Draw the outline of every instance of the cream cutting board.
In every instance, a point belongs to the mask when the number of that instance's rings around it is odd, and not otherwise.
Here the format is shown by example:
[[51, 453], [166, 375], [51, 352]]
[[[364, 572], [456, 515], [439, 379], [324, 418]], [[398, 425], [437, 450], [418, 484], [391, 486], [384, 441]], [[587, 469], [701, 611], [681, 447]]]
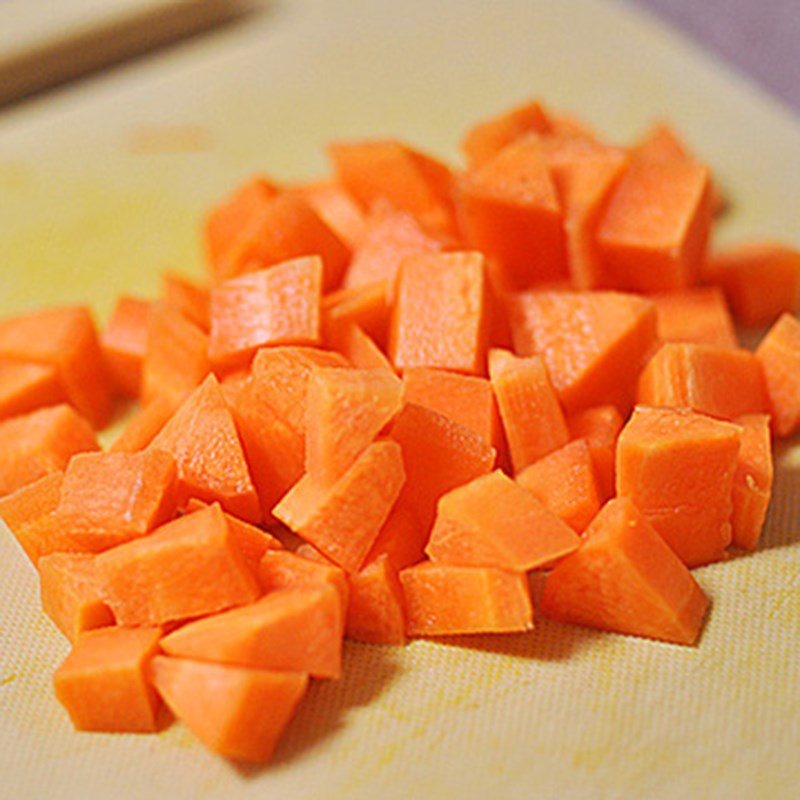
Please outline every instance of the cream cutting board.
[[[472, 120], [532, 94], [583, 116], [614, 138], [630, 140], [655, 116], [669, 116], [714, 166], [734, 205], [720, 237], [775, 236], [800, 244], [800, 124], [786, 112], [648, 17], [615, 2], [592, 0], [473, 2], [472, 1], [271, 2], [263, 14], [243, 24], [0, 115], [0, 314], [44, 304], [90, 300], [103, 316], [119, 292], [155, 293], [163, 265], [198, 270], [197, 222], [211, 201], [254, 170], [286, 178], [313, 176], [325, 168], [321, 147], [332, 137], [397, 134], [445, 156], [455, 157], [458, 138]], [[698, 648], [682, 648], [540, 621], [532, 636], [415, 643], [404, 649], [347, 645], [345, 678], [314, 686], [269, 768], [242, 773], [204, 751], [180, 725], [151, 737], [76, 735], [50, 692], [51, 673], [68, 648], [37, 608], [35, 575], [7, 535], [0, 540], [0, 796], [12, 798], [227, 798], [336, 799], [465, 798], [700, 798], [781, 800], [798, 796], [800, 765], [800, 451], [782, 449], [775, 498], [761, 552], [696, 571], [713, 602], [713, 612]]]

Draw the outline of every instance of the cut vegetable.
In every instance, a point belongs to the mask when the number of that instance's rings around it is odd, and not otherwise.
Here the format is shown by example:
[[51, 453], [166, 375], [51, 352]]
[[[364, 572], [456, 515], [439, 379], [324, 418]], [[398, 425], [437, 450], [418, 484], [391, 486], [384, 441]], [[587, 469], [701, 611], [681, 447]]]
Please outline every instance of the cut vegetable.
[[738, 344], [732, 319], [722, 291], [715, 287], [697, 287], [676, 292], [662, 293], [651, 297], [656, 305], [658, 320], [658, 335], [661, 340], [667, 342], [684, 342], [736, 348]]
[[367, 563], [360, 571], [349, 576], [350, 593], [346, 621], [346, 634], [350, 639], [378, 644], [404, 644], [406, 640], [404, 604], [402, 588], [396, 571], [387, 556], [383, 555], [374, 561]]
[[37, 480], [0, 499], [0, 517], [14, 536], [33, 565], [36, 566], [41, 557], [50, 553], [74, 549], [63, 529], [53, 518], [53, 514], [59, 503], [63, 473], [55, 472]]
[[[284, 550], [279, 551], [273, 550], [263, 554], [257, 569], [258, 579], [263, 591], [267, 594], [278, 589], [294, 586], [313, 586], [330, 585], [338, 592], [344, 613], [348, 603], [348, 583], [344, 572], [332, 563], [320, 555], [316, 561], [303, 556], [301, 552], [294, 553]], [[311, 547], [305, 544], [300, 547]]]
[[615, 476], [615, 456], [617, 439], [624, 423], [616, 406], [607, 405], [588, 408], [575, 414], [566, 420], [572, 439], [585, 439], [591, 454], [601, 498], [607, 499], [614, 494]]
[[732, 494], [733, 512], [731, 517], [733, 544], [747, 550], [755, 550], [764, 524], [771, 495], [773, 472], [769, 419], [769, 415], [746, 415], [734, 420], [742, 429], [741, 443]]
[[178, 273], [172, 272], [167, 272], [162, 275], [162, 298], [165, 304], [172, 306], [182, 313], [203, 331], [208, 333], [210, 326], [210, 296], [208, 288]]
[[388, 332], [390, 312], [390, 296], [392, 288], [387, 280], [367, 285], [343, 289], [326, 295], [322, 300], [322, 316], [325, 338], [329, 336], [329, 331], [350, 324], [356, 324], [381, 347], [385, 345]]
[[177, 409], [174, 400], [167, 395], [159, 395], [148, 404], [137, 410], [127, 423], [122, 431], [109, 447], [109, 452], [130, 453], [141, 451], [147, 447], [161, 430]]
[[59, 404], [66, 401], [56, 368], [52, 366], [4, 360], [0, 359], [0, 420], [34, 411], [40, 408]]
[[783, 437], [789, 436], [800, 427], [800, 320], [789, 314], [784, 314], [775, 324], [761, 342], [756, 351], [756, 356], [762, 366], [766, 383], [773, 428], [776, 436]]
[[351, 250], [355, 250], [364, 240], [367, 234], [367, 221], [362, 210], [352, 196], [334, 180], [324, 180], [296, 187], [296, 189], [318, 215]]
[[142, 367], [146, 355], [149, 320], [152, 302], [138, 298], [123, 295], [118, 300], [108, 324], [101, 334], [101, 344], [108, 375], [116, 391], [129, 397], [136, 397], [140, 394]]

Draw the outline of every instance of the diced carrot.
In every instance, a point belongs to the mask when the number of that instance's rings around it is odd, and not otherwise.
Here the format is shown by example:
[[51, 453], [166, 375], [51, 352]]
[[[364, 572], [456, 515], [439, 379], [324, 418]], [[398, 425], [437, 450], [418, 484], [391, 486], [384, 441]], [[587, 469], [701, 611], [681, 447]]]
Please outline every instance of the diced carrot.
[[747, 550], [755, 550], [764, 524], [770, 499], [773, 476], [773, 465], [771, 448], [769, 416], [755, 414], [738, 417], [734, 422], [742, 428], [741, 443], [732, 494], [733, 512], [731, 517], [733, 544]]
[[249, 367], [243, 368], [226, 373], [220, 377], [220, 389], [227, 405], [231, 408], [237, 403], [250, 382], [251, 372]]
[[[34, 566], [36, 566], [41, 557], [50, 553], [70, 549], [66, 535], [61, 525], [52, 525], [50, 519], [58, 506], [63, 473], [55, 472], [27, 485], [4, 497], [0, 497], [0, 517], [10, 530]], [[56, 531], [59, 536], [51, 536]]]
[[450, 171], [446, 166], [398, 141], [392, 140], [368, 140], [355, 142], [340, 142], [329, 145], [328, 151], [340, 184], [366, 208], [370, 208], [376, 200], [385, 199], [397, 208], [412, 213], [429, 231], [450, 233], [454, 228], [450, 191], [452, 178]]
[[0, 358], [0, 420], [28, 413], [43, 407], [55, 405], [66, 401], [55, 366], [4, 360]]
[[152, 303], [150, 301], [128, 296], [121, 296], [118, 300], [106, 328], [102, 331], [100, 340], [107, 373], [116, 392], [129, 397], [137, 397], [141, 389], [142, 368], [146, 353], [149, 321]]
[[397, 573], [388, 556], [384, 555], [368, 563], [359, 571], [349, 576], [350, 593], [346, 621], [346, 633], [348, 638], [360, 641], [381, 644], [404, 644], [406, 640], [404, 602], [402, 590]]
[[583, 439], [587, 442], [593, 461], [600, 497], [604, 500], [609, 498], [614, 494], [615, 476], [615, 456], [617, 439], [624, 423], [619, 411], [614, 405], [592, 407], [581, 411], [566, 419], [572, 439]]
[[518, 472], [548, 453], [566, 444], [569, 439], [565, 418], [543, 360], [538, 356], [520, 358], [505, 350], [495, 349], [489, 352], [489, 374], [509, 448], [513, 469]]
[[627, 498], [617, 498], [606, 504], [587, 530], [580, 549], [560, 562], [547, 578], [541, 602], [542, 613], [555, 620], [688, 645], [696, 642], [708, 604], [707, 598], [688, 570], [672, 552], [648, 521]]
[[386, 355], [378, 346], [373, 339], [363, 331], [361, 327], [352, 323], [347, 323], [329, 328], [327, 336], [328, 346], [345, 357], [353, 367], [366, 370], [379, 369], [394, 375], [394, 368]]
[[343, 611], [348, 607], [348, 581], [343, 570], [319, 554], [319, 557], [312, 560], [300, 552], [294, 553], [284, 550], [271, 550], [264, 553], [257, 567], [258, 580], [263, 591], [267, 594], [278, 589], [294, 586], [312, 586], [329, 585], [336, 589], [339, 595]]
[[547, 119], [549, 136], [565, 136], [580, 137], [585, 139], [594, 140], [598, 139], [596, 131], [589, 125], [585, 122], [570, 114], [558, 113], [550, 113], [548, 110], [545, 114]]
[[487, 379], [475, 376], [469, 376], [443, 370], [411, 367], [405, 370], [403, 376], [405, 388], [405, 400], [434, 410], [481, 436], [489, 444], [497, 446], [500, 440], [500, 435], [498, 411], [491, 384]]
[[642, 291], [663, 291], [683, 288], [696, 282], [705, 253], [711, 223], [710, 180], [708, 167], [689, 161], [633, 158], [613, 193], [597, 232], [597, 239], [613, 284], [619, 288]]
[[487, 567], [523, 572], [549, 564], [578, 548], [579, 538], [571, 529], [541, 502], [500, 470], [495, 471], [450, 491], [439, 499], [436, 519], [426, 551], [432, 561], [466, 566]]
[[774, 434], [779, 437], [789, 436], [800, 427], [800, 321], [794, 316], [784, 313], [772, 327], [757, 348], [756, 355], [762, 366], [766, 384]]
[[533, 613], [526, 575], [492, 568], [471, 567], [424, 562], [400, 572], [399, 576], [403, 589], [407, 618], [407, 634], [411, 636], [436, 636], [462, 634], [523, 632], [533, 630]]
[[149, 673], [154, 686], [174, 715], [186, 725], [207, 748], [224, 757], [241, 762], [260, 764], [268, 762], [284, 731], [305, 693], [309, 678], [305, 673], [271, 671], [205, 663], [193, 660], [156, 656], [152, 661]]
[[234, 606], [252, 602], [260, 595], [257, 583], [235, 541], [220, 507], [216, 505], [179, 518], [163, 526], [149, 536], [132, 541], [98, 555], [94, 561], [103, 596], [121, 625], [159, 624], [213, 613]]
[[737, 347], [738, 343], [732, 319], [722, 291], [715, 287], [696, 287], [675, 292], [661, 293], [650, 297], [656, 303], [657, 317], [657, 330], [660, 340], [668, 342], [686, 342], [724, 347]]
[[730, 520], [732, 509], [731, 495], [740, 444], [741, 427], [684, 409], [667, 409], [638, 407], [621, 433], [617, 445], [616, 476], [617, 494], [632, 501], [684, 563], [691, 567], [721, 559], [732, 537]]
[[307, 474], [284, 496], [272, 512], [275, 517], [337, 564], [349, 572], [358, 571], [383, 526], [400, 491], [405, 477], [401, 449], [394, 441], [379, 440], [369, 446], [335, 483], [326, 487], [319, 484]]
[[355, 200], [343, 187], [333, 180], [323, 180], [303, 185], [295, 188], [318, 215], [351, 250], [355, 250], [363, 241], [367, 232], [367, 221], [363, 211]]
[[597, 483], [592, 455], [586, 440], [576, 439], [530, 465], [516, 476], [517, 482], [578, 533], [582, 533], [600, 509], [601, 496]]
[[499, 262], [510, 285], [516, 288], [526, 288], [538, 282], [554, 280], [567, 275], [561, 207], [541, 146], [536, 138], [527, 137], [504, 149], [491, 159], [465, 175], [460, 182], [458, 192], [459, 218], [467, 243]]
[[163, 397], [175, 407], [204, 380], [211, 368], [208, 356], [208, 337], [204, 332], [174, 307], [158, 302], [152, 308], [149, 321], [146, 353], [142, 369], [141, 397], [144, 405], [149, 405], [159, 397]]
[[408, 402], [396, 419], [391, 431], [391, 437], [401, 445], [406, 478], [399, 502], [414, 513], [425, 531], [429, 531], [435, 516], [437, 502], [442, 495], [454, 488], [492, 471], [495, 464], [496, 450], [480, 436], [433, 410]]
[[69, 403], [96, 428], [102, 428], [109, 420], [111, 409], [111, 391], [103, 360], [98, 334], [91, 314], [87, 307], [78, 306], [47, 309], [0, 321], [0, 358], [54, 366], [57, 370], [60, 382]]
[[129, 420], [119, 435], [112, 443], [109, 448], [109, 452], [137, 452], [146, 448], [161, 430], [177, 409], [174, 400], [167, 395], [157, 395], [150, 403], [140, 408]]
[[742, 349], [685, 343], [667, 343], [659, 349], [640, 375], [636, 402], [646, 405], [692, 409], [703, 414], [729, 420], [744, 414], [765, 412], [768, 404], [763, 370], [757, 358], [750, 352]]
[[390, 302], [391, 286], [386, 280], [367, 285], [345, 288], [322, 297], [322, 320], [325, 337], [327, 337], [329, 329], [350, 323], [356, 324], [380, 346], [384, 346], [387, 340], [390, 312]]
[[100, 449], [90, 424], [70, 406], [61, 404], [56, 406], [41, 409], [19, 416], [0, 421], [0, 497], [10, 493], [51, 473], [63, 471], [73, 454]]
[[396, 368], [401, 371], [408, 367], [433, 367], [471, 374], [483, 374], [485, 370], [485, 354], [488, 320], [484, 258], [476, 251], [412, 256], [405, 259], [400, 270], [389, 341], [389, 355]]
[[415, 514], [403, 502], [398, 501], [381, 529], [364, 561], [367, 565], [385, 556], [396, 571], [420, 562], [425, 558], [424, 550], [429, 538], [429, 529], [423, 526]]
[[156, 654], [161, 633], [160, 629], [108, 627], [86, 632], [79, 637], [69, 655], [54, 674], [55, 695], [67, 711], [75, 728], [80, 731], [125, 732], [145, 733], [157, 731], [157, 719], [160, 703], [154, 690], [150, 687], [146, 674], [149, 662]]
[[69, 640], [75, 642], [80, 634], [88, 630], [109, 626], [115, 624], [111, 610], [102, 599], [96, 575], [93, 555], [72, 553], [53, 553], [39, 559], [40, 595], [42, 609]]
[[321, 342], [320, 309], [322, 262], [318, 256], [310, 256], [296, 259], [226, 281], [214, 287], [211, 292], [211, 330], [209, 342], [209, 357], [216, 370], [227, 370], [242, 367], [249, 363], [257, 349], [269, 345], [315, 345]]
[[249, 522], [259, 522], [262, 516], [257, 493], [252, 481], [233, 417], [225, 402], [217, 379], [211, 374], [185, 401], [152, 441], [148, 448], [169, 452], [177, 463], [179, 482], [179, 508], [192, 496], [210, 502], [219, 501], [225, 510]]
[[307, 203], [299, 195], [288, 192], [276, 196], [257, 212], [238, 236], [226, 255], [216, 275], [217, 282], [238, 276], [245, 272], [261, 270], [276, 264], [314, 254], [321, 258], [323, 266], [322, 286], [326, 292], [336, 289], [339, 285], [350, 256], [349, 249]]
[[506, 147], [528, 133], [547, 133], [550, 127], [547, 116], [539, 102], [534, 101], [527, 102], [476, 124], [468, 131], [461, 144], [461, 148], [465, 155], [469, 168], [475, 168], [490, 160]]
[[161, 643], [162, 649], [170, 655], [253, 668], [305, 672], [319, 678], [339, 678], [341, 673], [341, 655], [344, 619], [339, 593], [330, 585], [289, 587], [271, 592], [256, 602], [190, 623], [165, 637]]
[[330, 486], [339, 479], [373, 441], [377, 435], [402, 408], [404, 385], [392, 372], [381, 369], [358, 369], [327, 367], [313, 367], [307, 389], [305, 438], [306, 450], [305, 465], [309, 478], [322, 486]]
[[656, 312], [653, 302], [634, 295], [612, 292], [535, 292], [516, 296], [509, 305], [515, 351], [522, 356], [539, 354], [544, 360], [565, 411], [571, 413], [596, 405], [613, 404], [625, 411], [629, 408], [635, 393], [637, 376], [656, 345]]
[[208, 288], [178, 273], [172, 272], [167, 272], [162, 275], [162, 298], [165, 303], [177, 309], [202, 330], [208, 333], [210, 326], [210, 297]]
[[776, 242], [758, 242], [739, 245], [714, 255], [710, 258], [705, 270], [705, 279], [721, 287], [738, 321], [743, 325], [753, 327], [771, 324], [783, 313], [792, 313], [797, 309], [800, 298], [800, 250]]

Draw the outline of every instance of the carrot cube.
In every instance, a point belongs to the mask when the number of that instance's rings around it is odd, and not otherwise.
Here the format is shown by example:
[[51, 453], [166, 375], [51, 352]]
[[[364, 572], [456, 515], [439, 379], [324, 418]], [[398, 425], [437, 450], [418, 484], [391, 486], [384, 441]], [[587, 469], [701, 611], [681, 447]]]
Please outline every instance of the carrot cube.
[[353, 367], [360, 369], [379, 369], [394, 375], [394, 368], [386, 355], [378, 346], [359, 326], [352, 323], [347, 323], [334, 328], [329, 328], [327, 343], [331, 348], [345, 357]]
[[167, 272], [162, 275], [162, 299], [165, 304], [175, 308], [207, 334], [210, 327], [210, 293], [207, 287], [199, 284], [180, 274], [173, 272]]
[[593, 463], [599, 492], [602, 499], [607, 499], [614, 494], [616, 442], [624, 423], [618, 409], [613, 404], [588, 408], [575, 414], [567, 419], [571, 439], [584, 439], [588, 445]]
[[392, 287], [386, 280], [367, 285], [345, 288], [324, 296], [321, 303], [324, 338], [327, 339], [330, 330], [335, 329], [350, 323], [357, 325], [381, 347], [385, 345], [388, 332], [390, 312], [390, 296]]
[[657, 329], [659, 338], [666, 342], [685, 342], [735, 348], [738, 344], [731, 315], [722, 292], [717, 287], [698, 287], [680, 291], [657, 294], [650, 297], [656, 303], [657, 317]]
[[314, 550], [314, 558], [309, 558], [303, 548], [313, 549], [308, 545], [302, 545], [295, 554], [286, 550], [271, 550], [264, 553], [257, 567], [258, 582], [265, 594], [291, 586], [312, 586], [331, 585], [339, 594], [343, 610], [347, 608], [348, 598], [348, 580], [343, 570]]
[[294, 187], [318, 215], [351, 250], [355, 250], [363, 241], [367, 232], [367, 221], [363, 210], [352, 196], [336, 180], [323, 180]]
[[148, 404], [138, 409], [130, 418], [120, 434], [109, 446], [109, 452], [128, 453], [138, 452], [145, 449], [152, 441], [172, 416], [176, 409], [174, 401], [166, 395], [158, 395]]
[[773, 467], [769, 421], [769, 416], [755, 414], [738, 417], [734, 422], [742, 428], [741, 444], [734, 481], [732, 498], [733, 512], [731, 517], [733, 544], [747, 550], [755, 550], [765, 521], [770, 499], [773, 476]]
[[28, 413], [43, 407], [64, 403], [66, 399], [55, 366], [4, 360], [0, 359], [0, 420]]
[[785, 437], [793, 433], [800, 425], [800, 320], [789, 314], [784, 314], [772, 327], [756, 349], [756, 356], [762, 366], [766, 384], [773, 429], [776, 436]]
[[118, 393], [130, 397], [138, 397], [141, 387], [142, 367], [146, 353], [149, 319], [152, 302], [134, 297], [120, 296], [108, 324], [102, 332], [100, 341], [109, 378]]
[[364, 561], [367, 565], [385, 556], [396, 571], [420, 562], [425, 558], [424, 549], [429, 538], [429, 529], [423, 526], [415, 514], [403, 502], [398, 501], [381, 529]]
[[396, 571], [387, 555], [365, 564], [361, 570], [349, 576], [349, 602], [347, 607], [346, 626], [347, 637], [351, 639], [378, 644], [404, 644], [406, 640], [404, 602], [402, 588]]

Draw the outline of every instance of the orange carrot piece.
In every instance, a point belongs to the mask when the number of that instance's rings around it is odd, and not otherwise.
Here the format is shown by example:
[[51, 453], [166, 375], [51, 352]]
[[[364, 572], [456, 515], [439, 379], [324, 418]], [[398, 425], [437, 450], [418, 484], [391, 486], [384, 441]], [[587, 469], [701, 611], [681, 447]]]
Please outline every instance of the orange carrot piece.
[[73, 454], [100, 449], [90, 424], [70, 406], [61, 404], [8, 419], [0, 422], [0, 497], [12, 492], [51, 473], [63, 471]]
[[404, 602], [402, 589], [397, 572], [387, 555], [366, 564], [360, 571], [349, 576], [350, 593], [346, 621], [346, 636], [351, 639], [378, 644], [404, 644], [406, 640]]
[[579, 538], [569, 527], [542, 503], [500, 470], [495, 471], [450, 491], [439, 499], [436, 519], [426, 551], [432, 561], [465, 566], [486, 567], [522, 572], [549, 564], [578, 548]]
[[305, 693], [309, 677], [303, 673], [249, 669], [156, 655], [151, 664], [149, 674], [155, 688], [175, 716], [184, 723], [207, 748], [221, 756], [243, 763], [263, 764], [269, 761], [284, 731]]
[[328, 344], [331, 348], [345, 357], [354, 368], [370, 370], [375, 369], [382, 370], [394, 375], [394, 368], [386, 355], [378, 346], [359, 326], [352, 323], [347, 323], [329, 331], [328, 338]]
[[797, 309], [800, 298], [800, 250], [776, 242], [755, 242], [740, 245], [713, 255], [706, 267], [705, 276], [707, 280], [721, 287], [738, 321], [743, 325], [753, 327], [772, 324], [783, 313], [792, 313]]
[[339, 479], [373, 441], [378, 434], [402, 408], [404, 385], [392, 372], [381, 369], [359, 369], [328, 367], [313, 367], [307, 389], [305, 439], [306, 453], [305, 466], [309, 478], [322, 486], [330, 486]]
[[147, 347], [142, 369], [141, 398], [144, 405], [149, 405], [159, 397], [163, 397], [175, 407], [204, 380], [211, 368], [208, 356], [208, 337], [204, 332], [174, 307], [158, 302], [151, 310], [147, 338]]
[[176, 408], [173, 400], [165, 395], [159, 395], [148, 404], [140, 408], [129, 420], [119, 435], [112, 443], [109, 448], [109, 452], [131, 453], [143, 450], [148, 446], [175, 412]]
[[207, 287], [196, 282], [183, 275], [173, 272], [167, 272], [162, 275], [162, 298], [164, 303], [177, 309], [202, 330], [208, 333], [210, 326], [210, 295]]
[[627, 411], [635, 394], [637, 376], [656, 345], [656, 312], [653, 302], [634, 295], [612, 292], [535, 292], [516, 296], [509, 305], [515, 350], [522, 356], [538, 354], [543, 358], [565, 411], [569, 414], [594, 405], [613, 404]]
[[800, 320], [789, 314], [785, 314], [780, 317], [760, 343], [755, 353], [762, 366], [766, 384], [774, 434], [779, 437], [787, 437], [800, 427]]
[[137, 397], [141, 389], [142, 367], [146, 352], [149, 320], [152, 303], [150, 301], [128, 296], [121, 296], [118, 300], [109, 322], [101, 334], [100, 340], [108, 376], [117, 393], [130, 397]]
[[579, 550], [559, 563], [547, 578], [541, 602], [542, 613], [555, 620], [681, 644], [692, 645], [698, 637], [709, 601], [688, 570], [671, 551], [653, 527], [627, 498], [610, 500], [590, 525]]
[[464, 634], [522, 632], [534, 629], [533, 612], [526, 575], [497, 569], [424, 562], [400, 572], [399, 577], [403, 589], [407, 618], [407, 635], [412, 636], [434, 636]]
[[308, 558], [302, 548], [312, 548], [304, 544], [296, 554], [285, 550], [271, 550], [264, 553], [258, 564], [257, 573], [260, 585], [265, 594], [291, 586], [312, 586], [329, 585], [336, 589], [339, 595], [343, 611], [348, 607], [348, 580], [343, 570], [314, 550], [315, 558]]
[[310, 256], [296, 259], [226, 281], [214, 287], [211, 292], [211, 330], [209, 342], [209, 357], [216, 370], [228, 370], [247, 366], [258, 348], [270, 345], [315, 345], [321, 342], [320, 309], [322, 262], [318, 256]]
[[459, 218], [467, 243], [500, 263], [508, 284], [514, 288], [526, 288], [538, 282], [556, 280], [567, 275], [561, 210], [554, 183], [550, 175], [541, 146], [536, 138], [527, 137], [505, 149], [475, 170], [466, 173], [459, 184], [458, 195]]
[[680, 291], [657, 294], [650, 297], [656, 303], [657, 317], [657, 329], [660, 340], [668, 342], [685, 342], [712, 345], [720, 347], [739, 347], [732, 319], [724, 295], [717, 287], [697, 287]]
[[98, 552], [146, 535], [175, 516], [178, 496], [177, 471], [174, 459], [170, 454], [156, 450], [149, 450], [139, 453], [89, 453], [75, 455], [70, 461], [64, 474], [57, 514], [73, 541], [85, 552]]
[[28, 413], [41, 408], [62, 403], [66, 400], [55, 366], [20, 362], [0, 359], [0, 420]]
[[93, 555], [73, 553], [54, 553], [40, 558], [37, 565], [40, 579], [40, 596], [42, 608], [58, 628], [71, 642], [75, 642], [80, 634], [88, 630], [114, 625], [114, 615], [101, 597], [99, 584], [96, 577]]
[[540, 458], [567, 443], [569, 435], [564, 416], [544, 362], [539, 356], [520, 358], [505, 350], [495, 349], [489, 353], [489, 371], [492, 385], [509, 448], [512, 463], [515, 473], [520, 471]]
[[87, 307], [78, 306], [47, 309], [0, 321], [0, 358], [54, 366], [58, 373], [60, 382], [69, 403], [96, 428], [102, 428], [109, 420], [111, 409], [111, 394], [109, 381], [104, 367], [101, 347], [94, 321]]
[[412, 256], [404, 260], [399, 275], [389, 341], [389, 356], [399, 371], [409, 367], [434, 367], [470, 374], [484, 374], [488, 319], [484, 257], [475, 251]]
[[421, 524], [416, 515], [402, 502], [398, 501], [381, 529], [364, 561], [366, 565], [386, 556], [393, 568], [397, 571], [420, 562], [425, 558], [424, 552], [429, 536], [429, 530]]
[[369, 446], [335, 483], [327, 487], [320, 485], [307, 474], [285, 495], [273, 510], [273, 515], [298, 535], [348, 572], [353, 572], [359, 569], [384, 524], [401, 489], [405, 477], [400, 447], [393, 441], [379, 440]]
[[351, 323], [357, 325], [381, 347], [386, 344], [390, 314], [390, 300], [391, 286], [386, 280], [367, 285], [345, 288], [322, 297], [322, 318], [324, 338], [328, 338], [330, 331]]
[[289, 587], [271, 592], [256, 602], [190, 623], [165, 637], [161, 643], [162, 649], [170, 655], [253, 668], [305, 672], [319, 678], [338, 678], [341, 674], [341, 655], [344, 619], [340, 595], [332, 585]]
[[748, 550], [755, 550], [763, 527], [769, 505], [774, 471], [772, 457], [769, 419], [768, 415], [752, 414], [737, 418], [734, 422], [742, 428], [741, 443], [732, 494], [733, 512], [731, 517], [733, 545]]
[[601, 499], [608, 499], [614, 494], [615, 476], [615, 456], [617, 439], [624, 423], [619, 411], [615, 406], [607, 405], [588, 408], [575, 414], [567, 419], [571, 439], [583, 439], [587, 442], [593, 462]]
[[740, 444], [741, 427], [684, 409], [637, 408], [618, 439], [616, 470], [617, 494], [632, 501], [683, 562], [692, 568], [722, 558], [731, 540], [732, 492]]
[[597, 232], [597, 239], [608, 270], [615, 286], [625, 289], [643, 291], [665, 291], [684, 288], [695, 282], [706, 250], [711, 222], [710, 179], [708, 167], [690, 161], [660, 160], [634, 157], [612, 195]]
[[367, 232], [367, 219], [362, 209], [352, 196], [334, 180], [322, 180], [297, 187], [295, 188], [318, 215], [351, 250], [355, 250], [363, 241]]
[[168, 523], [149, 536], [131, 541], [98, 555], [95, 561], [96, 572], [103, 596], [121, 625], [159, 624], [213, 613], [234, 606], [254, 601], [260, 594], [257, 583], [235, 541], [220, 507], [216, 504]]
[[577, 439], [567, 444], [524, 469], [516, 478], [518, 484], [539, 500], [552, 512], [578, 533], [582, 533], [600, 510], [601, 496], [597, 483], [592, 455], [585, 439]]
[[500, 425], [497, 408], [491, 384], [487, 379], [475, 376], [469, 376], [446, 371], [421, 367], [405, 369], [403, 376], [406, 401], [434, 410], [482, 437], [485, 441], [494, 446], [498, 446], [500, 439]]
[[391, 437], [401, 445], [406, 478], [399, 502], [414, 513], [425, 531], [429, 531], [435, 516], [437, 502], [442, 495], [454, 488], [492, 471], [496, 458], [496, 450], [480, 436], [435, 411], [408, 402], [397, 417], [391, 431]]
[[262, 516], [257, 493], [252, 481], [233, 417], [225, 403], [218, 381], [211, 374], [186, 400], [148, 446], [154, 450], [162, 450], [172, 455], [177, 465], [179, 482], [179, 508], [191, 497], [211, 502], [219, 501], [223, 509], [248, 522], [259, 522]]
[[707, 415], [729, 420], [744, 414], [765, 412], [768, 404], [763, 370], [757, 358], [747, 350], [707, 345], [668, 343], [659, 349], [640, 375], [636, 401], [645, 405], [688, 408]]
[[[55, 472], [27, 485], [4, 497], [0, 497], [0, 517], [14, 536], [33, 565], [36, 566], [41, 557], [50, 553], [70, 549], [67, 538], [61, 526], [51, 524], [53, 513], [58, 506], [63, 473]], [[57, 536], [50, 535], [58, 532]]]
[[325, 291], [332, 291], [339, 286], [351, 252], [333, 231], [299, 195], [288, 192], [276, 196], [260, 209], [241, 232], [227, 253], [216, 275], [217, 282], [238, 276], [246, 272], [261, 270], [271, 266], [312, 254], [321, 258], [323, 266], [322, 285]]

